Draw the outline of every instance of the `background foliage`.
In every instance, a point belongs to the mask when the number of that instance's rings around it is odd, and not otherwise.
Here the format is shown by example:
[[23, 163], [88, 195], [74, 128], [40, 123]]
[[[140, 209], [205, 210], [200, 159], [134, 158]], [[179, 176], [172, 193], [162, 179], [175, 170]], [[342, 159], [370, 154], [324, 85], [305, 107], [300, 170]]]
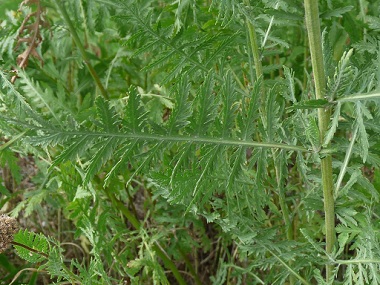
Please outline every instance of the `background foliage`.
[[[0, 187], [2, 212], [11, 212], [28, 231], [21, 231], [14, 239], [43, 254], [31, 254], [16, 246], [17, 253], [27, 261], [18, 261], [10, 254], [0, 254], [0, 271], [5, 284], [62, 284], [66, 281], [75, 284], [380, 284], [379, 211], [379, 70], [379, 1], [319, 1], [326, 86], [324, 99], [316, 100], [307, 32], [305, 28], [303, 1], [294, 0], [268, 1], [163, 1], [69, 0], [65, 1], [23, 1], [20, 10], [7, 13], [0, 27], [1, 71], [0, 114], [2, 183]], [[336, 241], [331, 252], [325, 250], [326, 229], [321, 176], [321, 159], [331, 155], [333, 168]], [[317, 109], [332, 110], [327, 133], [321, 135], [317, 119]], [[326, 264], [333, 270], [332, 278], [326, 281]], [[21, 270], [33, 267], [38, 271]]]

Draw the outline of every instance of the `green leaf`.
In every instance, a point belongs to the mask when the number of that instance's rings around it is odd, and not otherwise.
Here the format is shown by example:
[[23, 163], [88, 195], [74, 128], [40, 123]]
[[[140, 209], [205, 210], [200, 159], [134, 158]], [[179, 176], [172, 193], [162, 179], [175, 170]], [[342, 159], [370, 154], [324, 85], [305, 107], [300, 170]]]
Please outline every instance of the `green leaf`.
[[221, 117], [222, 124], [221, 131], [221, 137], [224, 138], [230, 137], [235, 124], [236, 112], [239, 107], [239, 103], [237, 100], [237, 95], [235, 89], [234, 83], [231, 76], [231, 73], [227, 73], [224, 79], [224, 83], [222, 86], [222, 101], [223, 107]]
[[360, 101], [356, 102], [356, 113], [357, 117], [355, 122], [358, 127], [358, 136], [360, 152], [360, 156], [362, 157], [364, 163], [366, 161], [368, 154], [369, 148], [369, 144], [367, 132], [364, 123], [363, 117], [363, 113], [366, 113], [366, 108], [362, 104]]
[[191, 102], [187, 102], [190, 90], [190, 85], [188, 81], [187, 77], [182, 77], [178, 85], [176, 86], [177, 88], [175, 96], [175, 107], [172, 113], [169, 118], [168, 123], [168, 134], [175, 133], [189, 124], [189, 117], [191, 116], [192, 110], [190, 103]]
[[[276, 99], [276, 94], [273, 89], [272, 89], [267, 92], [269, 93], [267, 97], [266, 108], [266, 128], [267, 140], [271, 142], [272, 141], [274, 140], [276, 132], [280, 124], [279, 125], [279, 120], [280, 108], [280, 104]], [[257, 112], [255, 109], [251, 111], [252, 113], [252, 117], [247, 120], [251, 120], [250, 121], [254, 120], [253, 114]], [[251, 103], [252, 106], [256, 103]]]
[[195, 111], [193, 114], [193, 123], [194, 124], [190, 125], [196, 134], [200, 136], [204, 136], [208, 134], [209, 130], [217, 115], [217, 109], [218, 105], [215, 101], [215, 96], [213, 93], [213, 89], [215, 88], [215, 84], [211, 74], [206, 76], [205, 80], [201, 86], [195, 100], [193, 104]]
[[353, 6], [346, 6], [344, 7], [343, 7], [335, 9], [328, 11], [325, 12], [320, 15], [321, 18], [330, 19], [333, 17], [342, 17], [343, 14], [348, 12], [352, 10], [355, 7]]
[[88, 148], [93, 138], [88, 134], [89, 135], [84, 135], [77, 138], [76, 138], [74, 143], [73, 143], [62, 152], [54, 161], [52, 165], [53, 166], [55, 166], [64, 161], [76, 159], [82, 154], [84, 150]]
[[46, 259], [46, 255], [49, 254], [50, 247], [49, 243], [47, 239], [44, 235], [31, 232], [25, 229], [26, 230], [21, 230], [16, 234], [14, 236], [14, 242], [24, 245], [29, 248], [35, 251], [28, 250], [28, 249], [18, 245], [14, 245], [16, 251], [19, 256], [29, 262], [34, 263], [42, 261]]
[[330, 104], [328, 100], [324, 99], [314, 99], [312, 100], [302, 101], [294, 104], [293, 106], [287, 108], [291, 110], [298, 109], [309, 109], [324, 108], [328, 107]]
[[353, 53], [353, 49], [348, 50], [350, 51], [344, 52], [338, 64], [335, 68], [334, 74], [332, 78], [329, 77], [327, 81], [328, 88], [327, 93], [330, 99], [330, 100], [334, 100], [345, 95], [346, 94], [351, 92], [352, 87], [355, 83], [357, 81], [358, 73], [357, 69], [350, 64], [350, 59]]
[[[291, 69], [285, 66], [283, 67], [284, 71], [285, 79], [287, 83], [288, 91], [288, 93], [283, 94], [283, 95], [287, 100], [292, 102], [293, 104], [297, 105], [297, 101], [295, 95], [294, 73]], [[298, 109], [293, 106], [288, 109]], [[302, 102], [306, 102], [308, 101], [304, 101]]]
[[335, 106], [335, 107], [332, 120], [331, 119], [330, 127], [326, 133], [325, 136], [323, 143], [324, 148], [325, 147], [330, 144], [330, 143], [333, 138], [338, 126], [339, 122], [340, 115], [341, 109], [341, 104], [339, 101]]
[[133, 133], [138, 133], [143, 131], [146, 119], [146, 113], [144, 109], [143, 108], [141, 100], [141, 96], [137, 91], [136, 87], [132, 86], [131, 86], [128, 91], [128, 102], [125, 111], [126, 117], [126, 121], [125, 125], [128, 129], [132, 130]]
[[320, 134], [318, 126], [316, 121], [313, 117], [309, 117], [309, 122], [308, 126], [306, 130], [306, 135], [309, 141], [312, 145], [314, 151], [319, 151], [321, 146], [320, 138]]
[[115, 149], [119, 143], [119, 139], [115, 137], [110, 137], [112, 138], [107, 138], [106, 140], [102, 140], [97, 144], [94, 147], [98, 150], [95, 155], [94, 155], [90, 161], [90, 164], [86, 170], [86, 174], [85, 177], [84, 182], [86, 185], [108, 160], [110, 160], [113, 154]]
[[[14, 152], [11, 151], [11, 149], [1, 147], [6, 144], [4, 144], [0, 146], [0, 166], [2, 167], [3, 177], [5, 176], [4, 172], [8, 170], [10, 171], [11, 177], [18, 184], [20, 183], [22, 178], [20, 165], [19, 167], [18, 162], [19, 159], [16, 156]], [[4, 191], [6, 191], [9, 193], [5, 188]]]
[[114, 108], [109, 107], [109, 102], [99, 96], [95, 101], [97, 113], [101, 122], [101, 128], [106, 132], [116, 132], [118, 129], [117, 124], [118, 126], [119, 121], [117, 118]]

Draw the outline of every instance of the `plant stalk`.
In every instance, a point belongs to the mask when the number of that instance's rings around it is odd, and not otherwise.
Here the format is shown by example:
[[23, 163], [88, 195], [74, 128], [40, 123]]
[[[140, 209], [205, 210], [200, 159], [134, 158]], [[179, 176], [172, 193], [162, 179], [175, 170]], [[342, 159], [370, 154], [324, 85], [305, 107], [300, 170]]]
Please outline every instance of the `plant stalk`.
[[[308, 34], [313, 73], [314, 77], [316, 99], [324, 99], [326, 85], [322, 47], [322, 43], [320, 27], [318, 1], [314, 0], [304, 0], [306, 24]], [[327, 254], [331, 254], [335, 241], [335, 220], [334, 205], [332, 167], [332, 156], [329, 154], [321, 159], [322, 183], [324, 201], [326, 250]], [[318, 109], [318, 120], [321, 142], [322, 143], [328, 127], [330, 119], [331, 111], [330, 107], [325, 109], [321, 108]], [[326, 280], [329, 281], [333, 274], [331, 265], [326, 265]]]

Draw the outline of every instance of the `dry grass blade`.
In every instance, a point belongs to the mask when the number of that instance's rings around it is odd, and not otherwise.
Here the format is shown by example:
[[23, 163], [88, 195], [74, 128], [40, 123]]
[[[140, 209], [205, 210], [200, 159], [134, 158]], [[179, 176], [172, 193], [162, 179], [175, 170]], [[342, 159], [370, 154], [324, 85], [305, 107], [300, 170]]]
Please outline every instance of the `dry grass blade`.
[[[22, 43], [26, 43], [26, 49], [21, 53], [17, 57], [17, 65], [23, 69], [28, 66], [28, 62], [30, 57], [34, 57], [43, 65], [43, 60], [39, 54], [37, 49], [43, 40], [40, 31], [40, 27], [46, 25], [46, 22], [42, 19], [43, 10], [41, 4], [39, 0], [24, 0], [20, 5], [20, 9], [24, 6], [36, 5], [36, 11], [29, 14], [25, 17], [21, 25], [17, 39], [16, 51]], [[11, 82], [14, 83], [17, 78], [17, 74], [12, 77]], [[28, 24], [32, 18], [35, 22]]]

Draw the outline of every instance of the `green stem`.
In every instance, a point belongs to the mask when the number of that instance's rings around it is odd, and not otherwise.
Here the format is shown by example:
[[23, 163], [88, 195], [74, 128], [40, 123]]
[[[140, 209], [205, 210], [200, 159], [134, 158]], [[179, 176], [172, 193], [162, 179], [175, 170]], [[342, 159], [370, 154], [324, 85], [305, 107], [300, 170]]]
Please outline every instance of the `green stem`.
[[334, 262], [340, 265], [343, 264], [347, 265], [348, 264], [371, 264], [375, 263], [380, 264], [380, 260], [378, 259], [354, 259], [350, 260], [335, 260]]
[[[318, 1], [314, 0], [304, 0], [306, 23], [308, 33], [313, 73], [314, 75], [316, 99], [324, 99], [326, 84], [322, 48], [322, 41], [321, 36], [319, 16]], [[332, 166], [332, 159], [331, 155], [327, 155], [321, 160], [322, 184], [324, 200], [325, 223], [326, 239], [326, 251], [329, 255], [331, 253], [335, 242], [335, 223], [334, 202], [333, 189]], [[329, 124], [331, 111], [330, 108], [323, 109], [319, 108], [318, 111], [318, 119], [321, 142], [322, 143]], [[332, 276], [332, 265], [326, 265], [326, 280], [329, 281]]]
[[76, 131], [58, 131], [55, 129], [51, 129], [44, 127], [40, 127], [7, 117], [2, 117], [0, 114], [0, 119], [6, 120], [11, 124], [16, 124], [20, 126], [28, 127], [32, 130], [43, 130], [50, 135], [64, 135], [74, 137], [85, 137], [89, 139], [102, 137], [105, 138], [118, 138], [128, 140], [136, 140], [150, 142], [161, 142], [184, 143], [189, 143], [213, 145], [224, 146], [237, 146], [235, 147], [243, 146], [257, 148], [270, 148], [281, 149], [291, 151], [311, 153], [312, 151], [302, 146], [282, 144], [283, 143], [270, 143], [251, 141], [244, 141], [236, 139], [213, 138], [207, 137], [171, 135], [163, 136], [158, 134], [132, 133], [123, 133]]
[[17, 141], [23, 137], [28, 131], [23, 131], [25, 132], [22, 132], [15, 136], [13, 138], [6, 142], [0, 145], [0, 151], [3, 151], [12, 145]]
[[376, 93], [368, 93], [356, 94], [345, 97], [340, 98], [335, 101], [337, 102], [354, 102], [362, 100], [378, 100], [380, 97], [380, 93], [378, 92], [374, 92]]
[[266, 245], [257, 241], [257, 243], [264, 247], [268, 252], [280, 262], [283, 266], [289, 270], [289, 272], [303, 284], [306, 285], [312, 285], [307, 281], [295, 271], [282, 259], [273, 251], [266, 246]]
[[102, 95], [105, 99], [109, 99], [109, 96], [95, 70], [91, 64], [84, 47], [69, 16], [65, 8], [64, 3], [63, 1], [57, 0], [55, 2], [65, 21], [69, 29], [75, 43], [81, 55], [86, 66], [94, 80]]

